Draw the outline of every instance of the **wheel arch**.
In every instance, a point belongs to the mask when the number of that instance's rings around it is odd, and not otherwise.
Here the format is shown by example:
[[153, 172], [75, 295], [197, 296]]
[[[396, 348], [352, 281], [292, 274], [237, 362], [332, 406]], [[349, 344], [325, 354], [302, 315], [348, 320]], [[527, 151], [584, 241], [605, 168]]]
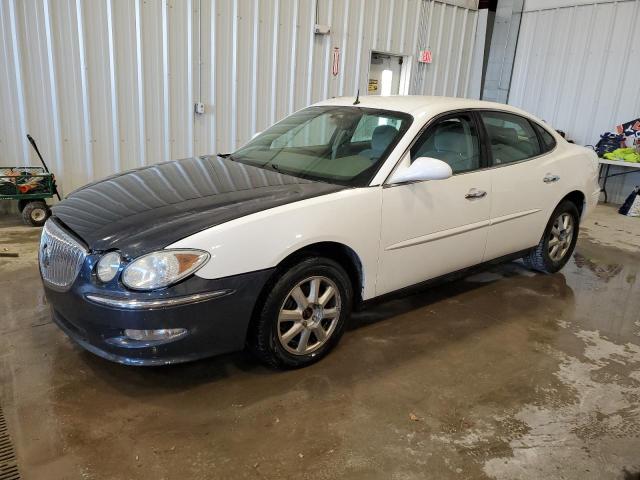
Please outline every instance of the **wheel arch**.
[[299, 248], [288, 255], [277, 264], [275, 276], [279, 272], [290, 267], [291, 265], [311, 256], [322, 256], [333, 260], [340, 264], [348, 274], [353, 286], [355, 296], [354, 301], [357, 303], [362, 300], [362, 296], [364, 284], [364, 272], [362, 262], [359, 255], [350, 247], [343, 243], [332, 241], [319, 241]]
[[352, 283], [354, 294], [354, 305], [361, 303], [362, 299], [364, 284], [364, 272], [362, 262], [359, 255], [350, 247], [343, 243], [332, 241], [320, 241], [300, 247], [288, 255], [277, 264], [273, 273], [270, 278], [266, 281], [255, 303], [249, 326], [247, 330], [247, 340], [251, 334], [259, 313], [271, 288], [280, 276], [282, 272], [303, 259], [315, 256], [320, 256], [332, 259], [340, 264], [346, 271]]
[[578, 190], [573, 190], [565, 195], [557, 204], [558, 205], [567, 200], [575, 204], [581, 218], [585, 209], [586, 201], [586, 195], [582, 191]]

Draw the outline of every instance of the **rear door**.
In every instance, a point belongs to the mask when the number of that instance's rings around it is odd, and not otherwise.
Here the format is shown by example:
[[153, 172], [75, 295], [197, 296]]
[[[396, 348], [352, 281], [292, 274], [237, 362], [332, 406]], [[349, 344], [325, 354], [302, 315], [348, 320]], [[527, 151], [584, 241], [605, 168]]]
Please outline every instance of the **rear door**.
[[484, 136], [488, 147], [491, 170], [492, 193], [491, 202], [491, 224], [488, 234], [485, 261], [520, 251], [537, 245], [540, 239], [560, 193], [563, 180], [559, 174], [559, 166], [552, 152], [555, 142], [545, 142], [539, 129], [545, 130], [524, 117], [510, 113], [498, 111], [482, 111], [478, 113], [485, 131]]

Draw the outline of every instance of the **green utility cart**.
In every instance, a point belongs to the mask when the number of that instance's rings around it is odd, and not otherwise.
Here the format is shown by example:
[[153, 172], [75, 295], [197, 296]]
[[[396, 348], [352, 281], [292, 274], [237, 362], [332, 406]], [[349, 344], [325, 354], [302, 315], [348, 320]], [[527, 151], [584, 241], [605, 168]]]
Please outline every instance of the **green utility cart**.
[[0, 200], [17, 200], [19, 209], [26, 224], [34, 226], [42, 226], [50, 215], [50, 211], [45, 199], [51, 198], [55, 195], [60, 199], [57, 189], [54, 175], [50, 173], [32, 137], [27, 135], [29, 141], [35, 150], [43, 165], [42, 167], [0, 167]]

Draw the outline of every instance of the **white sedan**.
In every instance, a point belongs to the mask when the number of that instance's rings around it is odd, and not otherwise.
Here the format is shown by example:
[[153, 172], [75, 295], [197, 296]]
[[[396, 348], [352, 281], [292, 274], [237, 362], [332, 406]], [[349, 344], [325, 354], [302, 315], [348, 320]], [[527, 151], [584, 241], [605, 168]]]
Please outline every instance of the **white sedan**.
[[55, 207], [43, 231], [40, 252], [40, 270], [55, 322], [74, 340], [97, 355], [126, 364], [153, 365], [185, 361], [249, 347], [263, 362], [288, 369], [307, 365], [325, 356], [338, 343], [354, 306], [371, 299], [488, 262], [519, 258], [535, 270], [552, 273], [565, 266], [575, 246], [580, 222], [598, 203], [597, 156], [590, 150], [569, 143], [535, 117], [510, 106], [453, 98], [400, 96], [331, 99], [297, 112], [261, 133], [232, 155], [209, 156], [164, 163], [116, 175], [77, 190]]

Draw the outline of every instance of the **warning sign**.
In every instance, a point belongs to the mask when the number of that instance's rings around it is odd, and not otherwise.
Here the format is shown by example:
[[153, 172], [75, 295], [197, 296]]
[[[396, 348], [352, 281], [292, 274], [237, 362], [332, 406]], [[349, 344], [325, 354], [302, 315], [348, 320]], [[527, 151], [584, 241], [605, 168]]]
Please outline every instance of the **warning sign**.
[[378, 80], [376, 79], [369, 79], [368, 84], [368, 92], [377, 92], [378, 90]]
[[432, 54], [431, 50], [424, 50], [420, 52], [420, 53], [418, 61], [421, 63], [432, 63]]

